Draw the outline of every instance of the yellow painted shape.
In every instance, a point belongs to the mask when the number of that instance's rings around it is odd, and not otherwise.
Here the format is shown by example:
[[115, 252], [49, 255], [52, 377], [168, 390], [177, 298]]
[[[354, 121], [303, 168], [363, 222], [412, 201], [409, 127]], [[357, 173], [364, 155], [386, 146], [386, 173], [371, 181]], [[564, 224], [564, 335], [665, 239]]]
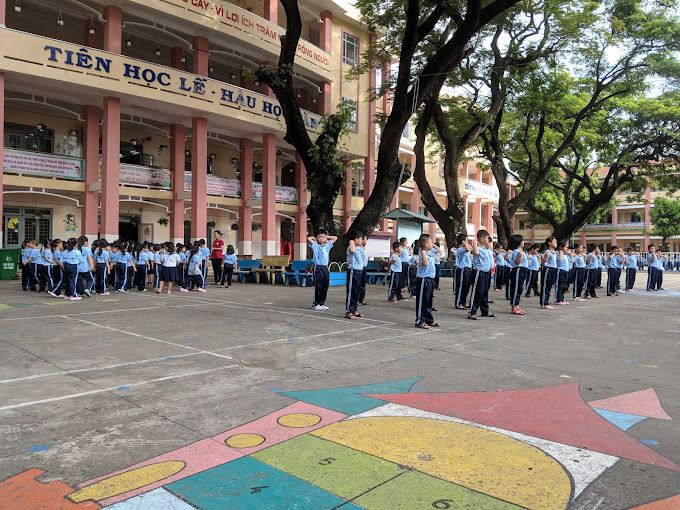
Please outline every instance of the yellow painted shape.
[[0, 310], [4, 310], [12, 308], [8, 305], [4, 304], [0, 304]]
[[294, 413], [280, 416], [277, 421], [280, 425], [291, 428], [305, 428], [317, 425], [321, 421], [321, 417], [317, 415], [306, 413]]
[[237, 449], [254, 447], [260, 445], [265, 441], [265, 437], [258, 434], [246, 433], [238, 434], [231, 436], [224, 441], [226, 445]]
[[501, 434], [469, 425], [432, 419], [408, 417], [369, 417], [338, 422], [312, 432], [311, 434], [460, 485], [514, 504], [535, 510], [563, 510], [567, 507], [571, 494], [571, 481], [564, 469], [556, 460], [531, 445]]
[[110, 477], [94, 483], [75, 492], [69, 495], [68, 498], [76, 503], [89, 500], [100, 501], [147, 485], [156, 482], [180, 472], [187, 465], [182, 461], [166, 461], [145, 466]]

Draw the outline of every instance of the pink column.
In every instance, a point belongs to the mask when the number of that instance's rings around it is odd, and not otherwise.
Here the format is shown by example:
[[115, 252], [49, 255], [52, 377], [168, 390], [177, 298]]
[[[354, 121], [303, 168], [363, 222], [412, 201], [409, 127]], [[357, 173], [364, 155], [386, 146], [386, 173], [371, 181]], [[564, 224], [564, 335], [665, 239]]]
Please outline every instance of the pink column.
[[187, 66], [182, 62], [182, 58], [185, 57], [185, 52], [183, 48], [173, 47], [171, 50], [171, 66], [176, 69], [185, 70]]
[[614, 205], [611, 210], [612, 220], [611, 222], [613, 226], [613, 229], [611, 233], [611, 246], [613, 246], [617, 244], [617, 235], [616, 230], [618, 222], [618, 212], [617, 207], [618, 206]]
[[[410, 202], [410, 210], [414, 212], [419, 212], [420, 202], [421, 202], [420, 197], [420, 193], [416, 183], [413, 180], [413, 189]], [[410, 163], [412, 173], [415, 169], [416, 161], [416, 155], [412, 155]]]
[[493, 204], [490, 202], [487, 203], [485, 218], [484, 222], [487, 230], [492, 237], [493, 235], [494, 226], [493, 217]]
[[[390, 205], [390, 211], [399, 208], [399, 190], [398, 188], [394, 195]], [[393, 242], [397, 240], [397, 233], [398, 235], [397, 228], [397, 220], [390, 220], [392, 225], [392, 232], [391, 237]]]
[[307, 193], [306, 170], [304, 165], [299, 155], [296, 156], [295, 173], [296, 185], [298, 196], [298, 206], [296, 214], [295, 235], [295, 258], [298, 260], [303, 260], [307, 258], [307, 219], [306, 209], [307, 203]]
[[475, 232], [480, 229], [481, 223], [481, 199], [477, 199], [474, 201], [473, 210], [472, 223], [474, 224]]
[[110, 5], [104, 9], [104, 17], [106, 21], [103, 25], [104, 26], [103, 45], [104, 50], [114, 53], [121, 53], [122, 47], [121, 41], [122, 39], [122, 12], [120, 8], [116, 6]]
[[331, 101], [331, 84], [328, 82], [322, 82], [321, 87], [321, 99], [320, 97], [321, 114], [330, 114], [333, 109]]
[[264, 0], [264, 18], [278, 25], [278, 0]]
[[580, 235], [579, 242], [584, 245], [586, 245], [587, 241], [586, 240], [586, 233], [584, 229], [583, 230], [583, 226], [579, 233]]
[[101, 237], [111, 241], [118, 237], [119, 219], [119, 184], [120, 162], [120, 99], [116, 97], [105, 97], [103, 104], [102, 143], [102, 183], [101, 206], [101, 226], [100, 231]]
[[275, 200], [276, 184], [276, 135], [269, 133], [265, 133], [262, 138], [263, 154], [263, 171], [262, 212], [262, 255], [277, 255], [279, 251], [278, 248], [278, 241], [279, 237], [276, 233], [276, 204]]
[[209, 47], [207, 38], [200, 36], [196, 36], [193, 40], [193, 46], [194, 50], [193, 59], [193, 72], [196, 74], [208, 77], [208, 63]]
[[253, 174], [252, 170], [253, 160], [253, 143], [251, 139], [244, 138], [240, 140], [240, 160], [239, 164], [240, 174], [241, 196], [241, 204], [239, 214], [239, 230], [238, 232], [239, 256], [252, 256], [252, 178]]
[[[5, 80], [4, 73], [0, 73], [0, 214], [2, 214], [3, 208], [4, 167], [4, 121], [5, 103], [4, 99], [5, 87]], [[0, 23], [4, 24], [5, 9], [0, 9]], [[4, 238], [4, 233], [0, 233], [0, 248], [3, 248]], [[4, 2], [4, 0], [0, 0], [0, 2]]]
[[93, 105], [85, 105], [85, 123], [83, 139], [83, 157], [85, 161], [85, 167], [83, 201], [83, 206], [81, 210], [81, 231], [91, 242], [97, 239], [98, 231], [99, 189], [99, 116], [100, 112], [98, 107]]
[[[321, 26], [319, 42], [321, 49], [329, 53], [332, 53], [332, 37], [333, 21], [332, 14], [328, 11], [323, 11], [320, 15]], [[331, 84], [328, 82], [322, 82], [321, 87], [321, 114], [330, 114], [333, 110], [333, 106], [331, 103]]]
[[186, 133], [185, 126], [181, 124], [171, 124], [170, 157], [172, 191], [172, 197], [170, 205], [170, 240], [176, 244], [184, 241], [184, 210], [185, 206], [184, 193], [185, 151], [185, 145]]
[[352, 208], [352, 178], [353, 174], [349, 160], [344, 162], [345, 170], [345, 177], [344, 177], [342, 193], [343, 197], [342, 204], [343, 202], [343, 225], [345, 232], [348, 232], [352, 222], [351, 212]]
[[207, 119], [198, 117], [192, 118], [192, 157], [191, 161], [192, 177], [191, 200], [191, 237], [192, 241], [206, 238], [207, 234]]
[[[0, 25], [5, 25], [6, 21], [6, 0], [0, 0]], [[4, 77], [3, 79], [3, 86], [4, 84]], [[0, 239], [0, 243], [2, 242]], [[3, 130], [4, 132], [4, 127]]]

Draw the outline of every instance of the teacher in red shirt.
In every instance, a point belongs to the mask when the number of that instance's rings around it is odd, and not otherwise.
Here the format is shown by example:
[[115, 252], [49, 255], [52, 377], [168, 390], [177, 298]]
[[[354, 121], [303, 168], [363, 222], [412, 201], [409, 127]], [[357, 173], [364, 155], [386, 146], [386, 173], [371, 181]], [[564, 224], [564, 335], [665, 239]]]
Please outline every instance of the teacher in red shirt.
[[221, 231], [217, 230], [214, 234], [214, 238], [212, 244], [211, 256], [211, 260], [213, 271], [214, 280], [216, 286], [221, 280], [222, 265], [224, 250], [224, 241], [221, 237]]

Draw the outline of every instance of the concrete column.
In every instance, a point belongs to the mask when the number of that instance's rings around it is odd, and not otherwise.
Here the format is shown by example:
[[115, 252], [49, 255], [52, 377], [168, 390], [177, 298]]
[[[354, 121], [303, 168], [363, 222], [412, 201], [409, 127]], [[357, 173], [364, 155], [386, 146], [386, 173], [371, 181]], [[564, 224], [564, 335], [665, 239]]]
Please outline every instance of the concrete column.
[[185, 70], [186, 68], [186, 64], [182, 62], [182, 58], [185, 57], [185, 52], [183, 48], [173, 47], [171, 50], [171, 66], [176, 69]]
[[320, 104], [321, 110], [320, 112], [322, 115], [331, 113], [333, 109], [331, 101], [331, 84], [328, 82], [322, 82], [321, 87], [321, 93]]
[[332, 41], [333, 19], [332, 13], [329, 11], [324, 11], [320, 13], [321, 28], [319, 40], [320, 48], [328, 53], [332, 53]]
[[197, 36], [193, 38], [193, 47], [194, 51], [193, 58], [193, 72], [198, 75], [208, 77], [208, 63], [209, 47], [207, 38], [202, 36]]
[[186, 133], [185, 126], [181, 124], [173, 124], [171, 128], [170, 151], [170, 159], [172, 190], [172, 197], [170, 205], [170, 239], [174, 244], [184, 242], [184, 210], [185, 206], [184, 193], [185, 151], [185, 145]]
[[296, 214], [296, 219], [294, 239], [295, 247], [294, 245], [295, 260], [306, 260], [308, 251], [306, 237], [307, 239], [307, 215], [306, 211], [307, 203], [307, 188], [306, 169], [299, 155], [296, 156], [295, 173], [296, 186], [298, 194], [298, 206]]
[[490, 201], [487, 204], [485, 217], [484, 222], [487, 230], [492, 237], [493, 235], [494, 226], [493, 217], [493, 205]]
[[480, 229], [481, 221], [481, 199], [477, 199], [474, 201], [473, 210], [472, 223], [474, 224], [475, 232]]
[[278, 25], [278, 0], [264, 0], [264, 18]]
[[241, 204], [239, 214], [239, 221], [238, 242], [239, 256], [252, 256], [252, 183], [253, 147], [253, 143], [251, 139], [244, 138], [240, 140], [240, 159], [239, 163], [240, 173], [241, 197]]
[[83, 206], [81, 210], [81, 234], [87, 236], [90, 242], [97, 239], [98, 231], [99, 191], [100, 187], [99, 180], [99, 121], [100, 111], [98, 107], [93, 105], [85, 105], [85, 121], [83, 141], [83, 155], [85, 167], [83, 201]]
[[[428, 224], [428, 233], [434, 242], [436, 239], [436, 232], [437, 224], [434, 220], [432, 222]], [[428, 215], [432, 220], [433, 218], [432, 216], [428, 214]]]
[[612, 220], [611, 222], [613, 226], [613, 229], [611, 233], [611, 246], [613, 246], [617, 244], [617, 238], [616, 227], [618, 223], [618, 212], [617, 207], [618, 206], [614, 205], [611, 210]]
[[[6, 21], [6, 0], [0, 0], [0, 25], [5, 25]], [[1, 247], [2, 240], [0, 240], [0, 245]], [[3, 83], [4, 85], [4, 80]]]
[[103, 49], [110, 52], [120, 54], [122, 49], [122, 11], [118, 6], [109, 5], [104, 10], [104, 17], [106, 21], [104, 24], [103, 45]]
[[421, 198], [419, 190], [416, 184], [414, 183], [413, 191], [411, 195], [410, 206], [411, 211], [418, 213], [421, 203]]
[[[4, 98], [5, 90], [5, 74], [0, 72], [0, 214], [2, 214], [3, 208], [4, 166], [4, 126], [5, 104]], [[0, 23], [4, 25], [5, 19], [5, 8], [0, 9]], [[4, 238], [4, 233], [0, 233], [0, 248], [3, 248]], [[0, 3], [4, 4], [4, 0], [0, 0]], [[0, 4], [0, 8], [4, 6]]]
[[[397, 209], [399, 206], [399, 190], [398, 188], [393, 197], [391, 202], [390, 209], [391, 210]], [[391, 236], [392, 242], [397, 241], [397, 234], [398, 236], [397, 227], [397, 220], [391, 220], [392, 224], [392, 232]]]
[[103, 104], [102, 139], [102, 181], [101, 204], [101, 224], [100, 235], [110, 241], [118, 238], [119, 218], [119, 185], [120, 163], [120, 99], [116, 97], [105, 97]]
[[343, 228], [347, 233], [352, 223], [351, 211], [352, 209], [352, 178], [353, 174], [350, 162], [346, 160], [344, 164], [345, 168], [345, 174], [342, 191], [343, 197]]
[[207, 238], [207, 119], [198, 117], [192, 118], [192, 139], [191, 168], [192, 176], [191, 199], [191, 241]]
[[262, 246], [261, 255], [277, 255], [279, 252], [278, 241], [279, 237], [276, 232], [276, 204], [275, 200], [276, 184], [276, 135], [269, 133], [265, 133], [262, 138], [263, 152], [262, 156], [263, 160], [263, 173], [262, 182], [263, 186], [262, 197]]
[[579, 233], [579, 242], [584, 245], [586, 245], [587, 242], [586, 237], [586, 233], [584, 229], [582, 228]]

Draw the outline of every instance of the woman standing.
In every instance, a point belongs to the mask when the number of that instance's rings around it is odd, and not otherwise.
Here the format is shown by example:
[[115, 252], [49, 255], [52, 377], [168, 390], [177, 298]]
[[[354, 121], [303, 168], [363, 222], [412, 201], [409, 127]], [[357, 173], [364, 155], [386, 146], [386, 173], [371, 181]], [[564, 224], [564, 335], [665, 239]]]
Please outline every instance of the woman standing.
[[224, 242], [221, 237], [221, 231], [217, 230], [214, 234], [214, 239], [212, 243], [211, 258], [215, 286], [216, 285], [220, 284], [222, 277], [222, 266], [224, 251]]

